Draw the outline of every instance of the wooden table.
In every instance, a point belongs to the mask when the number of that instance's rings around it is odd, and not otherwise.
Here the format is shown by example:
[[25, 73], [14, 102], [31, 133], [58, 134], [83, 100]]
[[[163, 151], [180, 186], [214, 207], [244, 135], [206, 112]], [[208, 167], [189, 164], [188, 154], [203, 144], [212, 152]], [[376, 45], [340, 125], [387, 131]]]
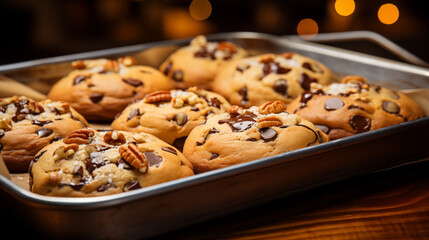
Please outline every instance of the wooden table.
[[429, 161], [362, 176], [356, 177], [315, 189], [260, 206], [238, 212], [158, 237], [157, 239], [429, 239]]

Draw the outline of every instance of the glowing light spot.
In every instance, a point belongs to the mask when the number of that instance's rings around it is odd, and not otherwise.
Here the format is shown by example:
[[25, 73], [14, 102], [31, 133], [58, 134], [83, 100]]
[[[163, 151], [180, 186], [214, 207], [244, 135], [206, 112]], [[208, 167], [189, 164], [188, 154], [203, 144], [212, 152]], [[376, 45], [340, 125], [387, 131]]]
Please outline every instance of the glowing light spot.
[[212, 7], [209, 1], [207, 0], [193, 0], [190, 5], [189, 8], [190, 15], [196, 20], [201, 21], [206, 19], [210, 16], [212, 11]]
[[355, 8], [355, 4], [354, 0], [336, 0], [334, 5], [337, 13], [342, 16], [348, 16], [352, 14], [354, 12]]
[[300, 36], [301, 38], [306, 39], [311, 39], [315, 37], [318, 33], [319, 30], [318, 25], [313, 19], [307, 18], [306, 19], [302, 19], [298, 24], [297, 28], [297, 32]]
[[397, 7], [393, 4], [389, 3], [385, 4], [384, 4], [379, 8], [378, 13], [378, 17], [380, 21], [381, 22], [388, 25], [395, 23], [398, 20], [399, 16], [399, 11]]

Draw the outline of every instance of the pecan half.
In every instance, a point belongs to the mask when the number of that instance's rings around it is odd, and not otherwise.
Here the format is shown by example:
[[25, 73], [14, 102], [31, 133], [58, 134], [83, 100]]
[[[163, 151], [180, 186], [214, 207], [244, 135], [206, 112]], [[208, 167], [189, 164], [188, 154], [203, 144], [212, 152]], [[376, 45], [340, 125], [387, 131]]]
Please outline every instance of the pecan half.
[[158, 91], [151, 93], [144, 98], [144, 102], [147, 103], [154, 103], [166, 101], [168, 102], [169, 101], [173, 98], [172, 97], [169, 91]]
[[279, 101], [271, 101], [265, 103], [259, 107], [259, 113], [262, 114], [278, 113], [282, 112], [286, 110], [286, 106], [283, 102]]
[[74, 154], [78, 151], [79, 147], [79, 145], [77, 144], [72, 144], [68, 145], [62, 146], [56, 149], [53, 154], [53, 160], [55, 161], [60, 159], [65, 158]]
[[105, 142], [110, 145], [121, 145], [126, 143], [126, 140], [125, 135], [119, 132], [115, 131], [110, 131], [112, 132], [106, 132], [104, 136], [104, 142]]
[[139, 171], [143, 173], [147, 171], [148, 167], [148, 164], [146, 158], [143, 153], [139, 150], [138, 146], [134, 144], [129, 144], [126, 146], [122, 146], [118, 149], [120, 154], [123, 159], [135, 168], [139, 170]]
[[283, 124], [281, 120], [274, 116], [268, 116], [270, 117], [263, 118], [258, 120], [256, 126], [261, 129], [262, 128], [264, 128], [276, 126], [282, 126]]
[[84, 128], [69, 133], [63, 141], [67, 144], [87, 144], [90, 142], [89, 138], [93, 136], [94, 136], [94, 132], [92, 129]]

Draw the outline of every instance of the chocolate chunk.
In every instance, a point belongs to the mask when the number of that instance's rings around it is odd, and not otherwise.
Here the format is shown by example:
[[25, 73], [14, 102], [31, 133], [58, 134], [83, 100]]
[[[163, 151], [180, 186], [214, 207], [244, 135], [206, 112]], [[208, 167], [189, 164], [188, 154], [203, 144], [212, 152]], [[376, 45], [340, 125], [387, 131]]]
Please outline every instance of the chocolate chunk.
[[159, 167], [161, 164], [163, 160], [162, 157], [161, 157], [153, 152], [145, 152], [143, 153], [146, 158], [147, 162], [150, 167]]
[[36, 134], [40, 137], [46, 137], [52, 134], [53, 132], [53, 130], [46, 128], [38, 128], [40, 129], [36, 130]]
[[310, 63], [306, 62], [302, 64], [302, 67], [307, 69], [313, 72], [316, 72], [312, 67]]
[[183, 71], [179, 70], [177, 70], [173, 72], [172, 79], [177, 82], [182, 82], [184, 77]]
[[325, 125], [315, 124], [316, 127], [320, 129], [320, 130], [326, 134], [328, 134], [331, 128]]
[[270, 128], [261, 128], [263, 129], [259, 129], [259, 130], [261, 137], [265, 142], [272, 141], [275, 139], [276, 139], [277, 135], [278, 135], [276, 131]]
[[300, 107], [295, 110], [294, 113], [295, 113], [300, 110], [306, 107], [307, 103], [313, 96], [312, 92], [306, 91], [302, 93], [300, 99]]
[[177, 154], [176, 150], [170, 147], [162, 147], [161, 149], [164, 151], [177, 155]]
[[105, 165], [108, 163], [108, 160], [98, 161], [93, 161], [95, 160], [90, 158], [85, 160], [86, 169], [92, 174], [92, 172], [96, 169]]
[[82, 82], [86, 81], [87, 77], [86, 77], [82, 75], [78, 75], [78, 77], [77, 75], [73, 81], [73, 85], [77, 85]]
[[58, 141], [62, 139], [62, 137], [58, 135], [54, 136], [50, 143], [52, 143]]
[[369, 131], [371, 127], [371, 121], [369, 118], [358, 115], [355, 115], [351, 117], [349, 123], [350, 125], [353, 129], [355, 133], [361, 133]]
[[213, 98], [212, 98], [208, 101], [208, 105], [211, 106], [213, 106], [219, 109], [220, 109], [221, 105], [221, 103], [219, 99], [215, 97]]
[[81, 190], [81, 189], [84, 185], [86, 183], [82, 182], [78, 182], [80, 183], [61, 183], [57, 186], [60, 188], [65, 187], [63, 186], [68, 186], [72, 188], [72, 189], [77, 191]]
[[173, 119], [174, 119], [174, 121], [178, 124], [176, 125], [182, 126], [186, 124], [187, 120], [187, 115], [184, 113], [179, 113], [175, 115]]
[[122, 190], [126, 191], [135, 190], [141, 188], [141, 186], [137, 180], [131, 180], [124, 185], [124, 189]]
[[191, 111], [197, 111], [195, 112], [199, 111], [199, 108], [198, 108], [194, 106], [194, 107], [191, 108]]
[[43, 151], [36, 155], [33, 159], [34, 162], [37, 162], [42, 155], [48, 151], [46, 150]]
[[183, 151], [183, 147], [187, 137], [185, 136], [186, 137], [182, 137], [175, 139], [172, 145], [177, 149], [182, 152]]
[[89, 97], [90, 99], [93, 103], [97, 103], [101, 101], [103, 99], [104, 95], [105, 94], [99, 93], [94, 93]]
[[214, 53], [216, 52], [214, 51], [209, 52], [207, 49], [207, 47], [203, 46], [201, 49], [194, 53], [194, 57], [199, 58], [212, 58], [210, 59], [215, 60], [216, 58]]
[[143, 85], [143, 82], [140, 80], [132, 78], [123, 78], [122, 81], [132, 86], [137, 87]]
[[79, 176], [82, 177], [84, 172], [84, 170], [82, 166], [78, 165], [76, 165], [73, 170], [73, 175]]
[[118, 168], [123, 169], [130, 170], [134, 168], [134, 167], [124, 160], [125, 159], [120, 158], [116, 163], [118, 167]]
[[212, 153], [212, 154], [209, 160], [212, 160], [218, 157], [220, 155], [216, 153]]
[[241, 104], [242, 106], [246, 105], [248, 101], [249, 101], [248, 96], [247, 86], [243, 86], [245, 87], [240, 88], [238, 92], [240, 96], [242, 96]]
[[256, 115], [250, 112], [247, 112], [242, 115], [236, 116], [237, 117], [232, 117], [228, 119], [223, 119], [218, 121], [219, 124], [222, 124], [227, 123], [234, 132], [241, 132], [247, 130], [257, 121], [253, 118], [257, 116]]
[[331, 111], [339, 109], [343, 107], [344, 106], [344, 102], [339, 98], [335, 97], [331, 97], [333, 98], [329, 98], [325, 103], [325, 108], [327, 111]]
[[2, 151], [3, 147], [3, 146], [0, 142], [0, 151]]
[[287, 91], [288, 86], [288, 82], [284, 79], [278, 79], [274, 84], [273, 89], [277, 92], [281, 94], [286, 97], [288, 96]]
[[34, 120], [33, 119], [32, 124], [40, 126], [43, 126], [47, 124], [51, 123], [53, 122], [49, 120], [45, 121]]
[[398, 114], [400, 112], [400, 108], [396, 103], [389, 101], [383, 101], [382, 106], [383, 110], [387, 112], [388, 113], [394, 114]]
[[103, 192], [112, 187], [113, 187], [113, 184], [109, 182], [101, 185], [97, 188], [97, 192]]
[[170, 61], [165, 68], [163, 72], [165, 74], [163, 75], [168, 75], [172, 67], [172, 61]]
[[271, 58], [267, 58], [260, 61], [260, 62], [264, 64], [261, 76], [260, 75], [260, 80], [266, 76], [271, 73], [282, 74], [286, 74], [292, 70], [289, 68], [285, 68], [280, 66], [280, 64], [274, 61], [275, 60]]
[[318, 82], [316, 78], [313, 78], [306, 74], [307, 73], [302, 73], [300, 81], [301, 86], [304, 90], [309, 91], [310, 89], [311, 84], [312, 82], [316, 82], [316, 83]]
[[255, 138], [249, 138], [245, 141], [253, 141], [251, 142], [256, 141], [258, 140]]
[[238, 71], [242, 73], [246, 70], [250, 68], [250, 65], [246, 65], [245, 67], [241, 67], [239, 66], [235, 69]]

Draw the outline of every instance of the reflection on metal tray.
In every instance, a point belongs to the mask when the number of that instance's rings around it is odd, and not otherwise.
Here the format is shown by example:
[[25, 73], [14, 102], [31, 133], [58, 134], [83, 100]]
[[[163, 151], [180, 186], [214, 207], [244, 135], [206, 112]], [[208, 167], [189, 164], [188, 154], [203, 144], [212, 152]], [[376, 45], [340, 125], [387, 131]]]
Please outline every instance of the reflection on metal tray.
[[[13, 202], [19, 212], [36, 228], [53, 237], [82, 237], [95, 239], [108, 238], [129, 238], [133, 239], [152, 236], [262, 203], [337, 180], [360, 174], [396, 166], [428, 157], [427, 142], [426, 138], [429, 134], [429, 117], [421, 119], [290, 152], [149, 187], [133, 191], [109, 196], [89, 198], [70, 198], [48, 197], [31, 193], [19, 187], [0, 175], [0, 196], [6, 201]], [[310, 43], [297, 42], [265, 34], [251, 33], [226, 33], [208, 36], [209, 40], [230, 40], [256, 53], [293, 51], [317, 59], [332, 69], [338, 76], [357, 74], [365, 76], [372, 82], [397, 89], [412, 88], [429, 88], [429, 71], [423, 68], [366, 55]], [[29, 84], [35, 81], [51, 83], [57, 77], [67, 73], [67, 62], [77, 59], [131, 55], [136, 57], [139, 63], [157, 66], [175, 49], [188, 43], [189, 39], [146, 44], [133, 46], [0, 66], [0, 73]]]

